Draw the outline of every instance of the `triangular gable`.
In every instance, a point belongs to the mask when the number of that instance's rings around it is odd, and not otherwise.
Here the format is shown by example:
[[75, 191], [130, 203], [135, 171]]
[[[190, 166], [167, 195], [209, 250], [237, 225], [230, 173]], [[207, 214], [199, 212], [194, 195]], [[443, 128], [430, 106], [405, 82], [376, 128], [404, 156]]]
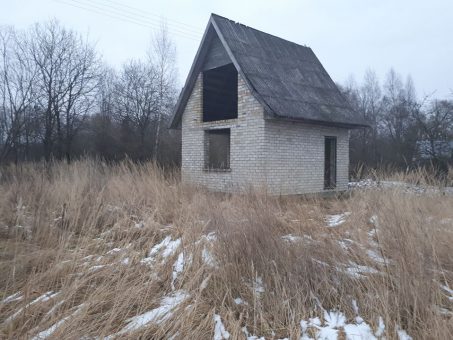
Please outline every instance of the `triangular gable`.
[[[179, 127], [184, 109], [191, 94], [198, 75], [203, 69], [205, 62], [208, 67], [225, 62], [225, 57], [229, 57], [252, 94], [263, 107], [266, 118], [273, 118], [302, 121], [308, 123], [350, 128], [368, 126], [364, 120], [353, 116], [354, 112], [311, 49], [263, 32], [216, 15], [212, 14], [188, 77], [177, 103], [171, 123], [171, 128]], [[216, 48], [222, 51], [217, 59], [212, 49]]]
[[170, 128], [180, 128], [181, 118], [187, 103], [192, 92], [199, 73], [205, 70], [221, 66], [232, 62], [241, 76], [246, 82], [251, 92], [263, 106], [268, 107], [265, 103], [253, 89], [253, 88], [247, 81], [247, 80], [235, 58], [225, 41], [215, 21], [216, 15], [212, 14], [205, 31], [185, 84], [178, 99], [170, 124]]

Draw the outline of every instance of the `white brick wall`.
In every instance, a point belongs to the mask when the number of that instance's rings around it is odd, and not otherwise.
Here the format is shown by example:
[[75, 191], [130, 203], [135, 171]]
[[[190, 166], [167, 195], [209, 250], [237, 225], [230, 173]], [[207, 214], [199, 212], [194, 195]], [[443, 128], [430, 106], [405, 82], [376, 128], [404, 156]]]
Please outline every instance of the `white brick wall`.
[[[323, 191], [324, 154], [324, 136], [337, 136], [337, 190], [347, 189], [349, 156], [349, 134], [347, 129], [331, 128], [284, 121], [265, 120], [262, 107], [251, 94], [243, 80], [238, 76], [238, 119], [210, 122], [202, 122], [202, 77], [200, 73], [182, 117], [182, 179], [215, 190], [230, 192], [250, 187], [265, 188], [270, 194], [291, 194], [310, 193]], [[204, 130], [214, 128], [231, 128], [231, 148], [230, 162], [231, 172], [214, 172], [204, 170]]]

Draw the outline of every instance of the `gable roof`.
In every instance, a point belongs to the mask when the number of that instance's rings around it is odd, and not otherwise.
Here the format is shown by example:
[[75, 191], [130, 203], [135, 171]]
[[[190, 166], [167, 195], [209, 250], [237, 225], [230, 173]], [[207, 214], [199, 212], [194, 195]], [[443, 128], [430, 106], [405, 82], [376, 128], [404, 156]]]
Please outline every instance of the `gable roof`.
[[179, 126], [182, 114], [192, 91], [197, 77], [202, 68], [210, 43], [215, 36], [219, 38], [239, 73], [247, 84], [251, 92], [264, 108], [265, 118], [270, 119], [279, 119], [298, 120], [310, 123], [345, 127], [350, 128], [364, 126], [368, 126], [366, 122], [354, 116], [354, 112], [311, 49], [246, 26], [212, 13], [190, 72], [175, 108], [170, 127], [175, 128]]

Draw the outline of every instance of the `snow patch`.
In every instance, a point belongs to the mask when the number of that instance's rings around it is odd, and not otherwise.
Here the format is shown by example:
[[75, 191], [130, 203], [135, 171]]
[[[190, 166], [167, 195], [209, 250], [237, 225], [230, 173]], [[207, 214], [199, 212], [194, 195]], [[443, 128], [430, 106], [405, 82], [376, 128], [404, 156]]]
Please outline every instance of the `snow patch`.
[[291, 234], [287, 234], [289, 235], [285, 235], [281, 237], [284, 240], [288, 242], [292, 242], [294, 243], [299, 242], [303, 240], [303, 238], [299, 236], [295, 236]]
[[60, 293], [54, 293], [53, 291], [49, 291], [34, 300], [18, 310], [12, 315], [5, 320], [4, 323], [8, 323], [12, 321], [18, 316], [22, 313], [23, 310], [39, 302], [45, 302], [57, 296]]
[[368, 266], [355, 264], [357, 263], [350, 262], [350, 266], [346, 268], [345, 273], [355, 278], [360, 278], [364, 276], [363, 274], [376, 274], [380, 272], [374, 268]]
[[[60, 320], [53, 325], [49, 328], [39, 333], [34, 337], [30, 340], [42, 340], [46, 339], [50, 336], [62, 325], [69, 319], [73, 317], [80, 312], [83, 307], [86, 304], [82, 304], [80, 305], [79, 305], [76, 311], [70, 315]], [[63, 302], [62, 300], [60, 304]]]
[[[379, 319], [379, 324], [375, 332], [373, 332], [372, 328], [357, 314], [355, 323], [348, 323], [344, 314], [338, 311], [324, 311], [323, 323], [318, 317], [308, 319], [308, 321], [304, 320], [300, 320], [301, 334], [301, 340], [305, 340], [312, 339], [309, 334], [308, 330], [311, 329], [315, 334], [315, 339], [334, 340], [338, 339], [339, 331], [343, 329], [346, 340], [359, 340], [366, 339], [373, 340], [383, 336], [385, 328], [385, 326], [381, 317]], [[353, 308], [355, 312], [358, 312], [357, 304], [353, 301]]]
[[147, 257], [141, 260], [140, 263], [151, 266], [153, 264], [158, 253], [162, 251], [161, 257], [166, 258], [174, 254], [179, 246], [181, 245], [181, 239], [172, 240], [171, 236], [166, 236], [161, 242], [153, 246], [148, 253]]
[[446, 285], [441, 285], [441, 288], [448, 294], [447, 297], [450, 301], [453, 301], [453, 290], [451, 289]]
[[399, 340], [412, 340], [412, 337], [408, 335], [406, 331], [402, 329], [398, 326], [397, 327], [397, 332]]
[[226, 331], [226, 330], [221, 320], [221, 319], [220, 315], [216, 314], [214, 314], [214, 321], [215, 323], [213, 340], [218, 340], [229, 339], [230, 335], [228, 331]]
[[217, 267], [217, 261], [209, 250], [205, 248], [203, 248], [202, 253], [202, 258], [203, 262], [209, 266], [213, 267]]
[[175, 289], [175, 288], [174, 284], [176, 280], [180, 273], [184, 270], [185, 262], [184, 254], [185, 253], [181, 252], [178, 257], [176, 261], [173, 265], [173, 269], [171, 286], [174, 291]]
[[20, 292], [17, 292], [5, 298], [1, 301], [2, 304], [6, 304], [14, 301], [18, 301], [23, 299], [23, 297]]
[[245, 325], [242, 329], [242, 331], [246, 337], [247, 340], [265, 340], [265, 338], [264, 337], [260, 337], [253, 335], [251, 335], [248, 331], [246, 326]]
[[327, 215], [325, 219], [326, 223], [327, 223], [327, 227], [336, 227], [342, 224], [346, 221], [346, 217], [350, 215], [352, 213], [350, 212], [345, 212], [345, 213], [333, 215]]
[[241, 298], [239, 297], [234, 299], [234, 303], [237, 305], [248, 305], [248, 303]]
[[172, 312], [175, 308], [189, 297], [189, 295], [187, 292], [180, 290], [181, 291], [176, 291], [172, 294], [168, 296], [163, 297], [161, 300], [160, 306], [156, 308], [137, 316], [131, 318], [127, 320], [128, 325], [123, 328], [120, 332], [114, 335], [120, 335], [137, 330], [152, 322], [157, 323], [163, 322], [172, 316]]

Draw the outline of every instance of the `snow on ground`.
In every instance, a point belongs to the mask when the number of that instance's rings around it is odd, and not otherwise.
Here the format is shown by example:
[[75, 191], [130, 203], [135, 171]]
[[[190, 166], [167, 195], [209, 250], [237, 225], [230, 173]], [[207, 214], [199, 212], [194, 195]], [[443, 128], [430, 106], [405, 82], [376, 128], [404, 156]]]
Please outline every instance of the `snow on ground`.
[[46, 339], [50, 336], [61, 326], [68, 320], [73, 317], [81, 311], [85, 304], [82, 304], [77, 307], [76, 311], [72, 313], [72, 314], [60, 320], [54, 324], [49, 328], [43, 331], [42, 331], [32, 338], [31, 340], [42, 340]]
[[[322, 320], [319, 316], [300, 321], [301, 333], [300, 340], [311, 340], [315, 339], [324, 340], [336, 340], [340, 338], [350, 340], [366, 340], [382, 339], [385, 331], [385, 325], [382, 317], [379, 317], [377, 327], [374, 329], [359, 316], [357, 304], [354, 300], [352, 305], [356, 315], [353, 321], [349, 322], [346, 317], [342, 312], [333, 310], [330, 311], [324, 310]], [[220, 315], [214, 314], [215, 327], [213, 340], [219, 340], [228, 339], [230, 335], [223, 324]], [[265, 340], [264, 337], [250, 334], [246, 326], [241, 329], [247, 340]], [[397, 332], [400, 340], [411, 340], [412, 338], [403, 330], [398, 327]], [[284, 340], [289, 338], [278, 339]]]
[[327, 223], [327, 227], [336, 227], [342, 224], [346, 221], [346, 217], [350, 215], [352, 213], [348, 212], [345, 212], [345, 213], [333, 215], [327, 215], [325, 219]]
[[346, 273], [352, 277], [359, 278], [363, 277], [364, 275], [362, 274], [376, 274], [380, 272], [374, 268], [368, 266], [362, 265], [357, 264], [351, 261], [350, 260], [349, 266], [345, 269], [345, 273]]
[[124, 327], [121, 331], [107, 338], [115, 336], [123, 335], [123, 334], [135, 331], [145, 326], [150, 323], [159, 323], [164, 321], [172, 316], [172, 311], [180, 304], [190, 297], [186, 291], [180, 290], [174, 292], [170, 295], [166, 296], [161, 299], [160, 306], [149, 311], [131, 318], [127, 320], [128, 325]]
[[284, 240], [288, 242], [293, 242], [295, 243], [303, 240], [303, 238], [299, 236], [295, 236], [291, 234], [287, 234], [289, 235], [285, 235], [281, 237]]
[[338, 339], [339, 331], [343, 330], [346, 336], [346, 339], [356, 340], [369, 339], [376, 339], [383, 334], [385, 327], [383, 324], [382, 318], [379, 319], [379, 325], [375, 331], [360, 317], [356, 317], [354, 322], [348, 323], [344, 314], [338, 311], [324, 311], [323, 322], [317, 317], [306, 320], [301, 320], [300, 324], [302, 333], [301, 340], [313, 339], [309, 336], [310, 332], [315, 334], [315, 339], [335, 340]]
[[205, 264], [211, 267], [216, 267], [218, 266], [217, 262], [215, 258], [212, 254], [207, 248], [203, 248], [202, 253], [202, 259]]
[[69, 319], [69, 317], [66, 317], [64, 318], [53, 325], [49, 328], [39, 333], [31, 339], [34, 340], [42, 340], [47, 338], [52, 335], [55, 331]]
[[18, 301], [23, 299], [23, 297], [20, 292], [18, 292], [16, 293], [11, 295], [5, 298], [1, 301], [2, 304], [6, 304], [14, 301]]
[[[85, 305], [83, 302], [82, 304], [78, 306], [74, 313], [58, 321], [51, 326], [47, 329], [41, 332], [40, 332], [33, 337], [32, 340], [42, 340], [46, 339], [50, 336], [62, 325], [67, 321], [79, 313]], [[59, 304], [64, 303], [61, 300]], [[49, 313], [46, 314], [50, 314], [50, 311]]]
[[262, 279], [259, 275], [255, 280], [253, 286], [253, 288], [256, 294], [259, 295], [265, 292], [265, 287]]
[[243, 299], [239, 297], [234, 299], [234, 303], [237, 305], [248, 305], [248, 303], [243, 300]]
[[159, 252], [161, 252], [161, 257], [166, 258], [174, 254], [181, 244], [181, 239], [172, 240], [171, 236], [166, 236], [161, 242], [153, 246], [148, 253], [147, 257], [141, 260], [140, 263], [151, 266], [153, 264]]
[[[172, 290], [176, 290], [174, 284], [177, 279], [179, 275], [184, 269], [184, 267], [190, 264], [192, 259], [193, 258], [189, 255], [185, 257], [183, 252], [181, 252], [178, 256], [177, 260], [176, 261], [173, 265], [172, 280], [171, 284]], [[187, 257], [187, 261], [186, 258], [186, 257]]]
[[259, 337], [255, 335], [251, 335], [247, 329], [247, 328], [245, 325], [242, 329], [242, 331], [246, 337], [247, 340], [265, 340], [265, 338], [263, 337]]
[[399, 340], [412, 340], [412, 337], [408, 335], [406, 331], [401, 329], [398, 326], [397, 332]]
[[228, 331], [226, 331], [226, 330], [221, 320], [221, 319], [220, 315], [216, 314], [214, 316], [215, 327], [214, 330], [214, 335], [213, 340], [218, 340], [229, 339], [230, 335]]
[[52, 291], [50, 291], [45, 293], [23, 307], [18, 310], [12, 315], [7, 318], [4, 322], [4, 323], [8, 323], [12, 321], [18, 316], [22, 313], [23, 310], [39, 302], [45, 302], [51, 299], [56, 297], [59, 293], [58, 292], [56, 293]]
[[398, 188], [403, 189], [404, 192], [414, 194], [422, 194], [429, 193], [433, 194], [442, 193], [448, 195], [453, 195], [453, 187], [445, 187], [441, 188], [432, 186], [421, 186], [409, 183], [398, 181], [375, 181], [370, 179], [366, 179], [355, 182], [351, 182], [347, 185], [350, 190], [359, 189], [371, 189], [382, 188], [386, 189]]
[[441, 285], [441, 288], [448, 294], [447, 297], [450, 300], [448, 301], [453, 301], [453, 290], [451, 289], [446, 285]]

